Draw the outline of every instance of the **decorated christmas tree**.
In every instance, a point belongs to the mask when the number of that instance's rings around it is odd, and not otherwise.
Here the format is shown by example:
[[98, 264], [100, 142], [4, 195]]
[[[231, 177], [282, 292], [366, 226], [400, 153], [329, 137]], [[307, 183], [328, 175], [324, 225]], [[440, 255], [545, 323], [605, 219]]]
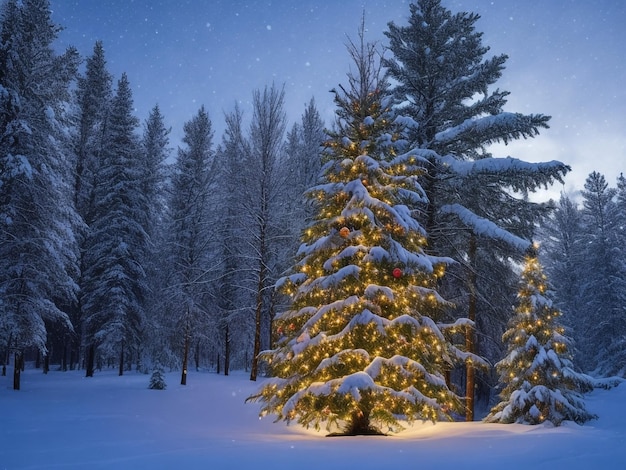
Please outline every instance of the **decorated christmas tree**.
[[356, 74], [349, 74], [349, 86], [336, 91], [337, 122], [327, 145], [327, 160], [321, 182], [307, 193], [317, 211], [314, 221], [304, 232], [294, 272], [279, 281], [277, 286], [291, 298], [290, 308], [277, 316], [275, 322], [276, 348], [262, 353], [272, 376], [251, 400], [263, 402], [261, 414], [276, 414], [277, 420], [296, 421], [302, 425], [342, 430], [342, 434], [375, 434], [400, 428], [400, 421], [447, 419], [460, 405], [460, 399], [446, 386], [445, 373], [462, 354], [447, 340], [438, 322], [446, 303], [435, 290], [449, 260], [425, 254], [426, 234], [410, 210], [425, 201], [418, 177], [424, 174], [424, 151], [402, 152], [400, 120], [392, 121], [386, 83], [380, 76], [373, 45], [363, 44], [362, 35], [360, 47], [350, 43], [349, 50], [356, 66]]
[[537, 424], [548, 421], [557, 426], [565, 419], [581, 423], [596, 417], [586, 410], [582, 394], [593, 389], [591, 378], [574, 370], [572, 362], [571, 341], [564, 333], [564, 329], [558, 320], [562, 313], [553, 306], [549, 294], [547, 281], [534, 249], [525, 259], [518, 296], [518, 306], [503, 339], [508, 348], [507, 356], [496, 365], [502, 385], [501, 402], [492, 409], [485, 421], [491, 422]]

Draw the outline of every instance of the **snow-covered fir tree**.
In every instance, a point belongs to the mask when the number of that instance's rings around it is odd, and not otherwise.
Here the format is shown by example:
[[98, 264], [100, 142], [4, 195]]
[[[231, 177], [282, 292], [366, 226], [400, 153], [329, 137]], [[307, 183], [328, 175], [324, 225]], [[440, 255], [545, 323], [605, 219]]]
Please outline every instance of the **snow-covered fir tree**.
[[93, 215], [94, 194], [96, 183], [96, 177], [106, 143], [105, 138], [106, 126], [111, 104], [113, 79], [107, 68], [104, 47], [102, 41], [97, 41], [94, 46], [92, 55], [86, 58], [84, 75], [78, 77], [78, 85], [75, 93], [76, 111], [76, 127], [74, 139], [74, 145], [76, 157], [75, 205], [86, 224], [90, 225]]
[[293, 253], [298, 249], [301, 231], [314, 213], [314, 209], [304, 196], [306, 190], [317, 183], [322, 165], [321, 151], [323, 143], [327, 137], [324, 131], [324, 125], [313, 99], [307, 105], [299, 123], [294, 123], [287, 136], [285, 169], [289, 183], [285, 189], [285, 195], [283, 199], [289, 222], [286, 227], [286, 235], [283, 249]]
[[[613, 225], [615, 229], [616, 244], [615, 247], [615, 256], [619, 260], [621, 275], [614, 282], [613, 286], [623, 294], [626, 293], [626, 177], [621, 173], [617, 180], [617, 189], [614, 214], [615, 218]], [[609, 362], [603, 371], [605, 374], [618, 375], [622, 377], [626, 377], [626, 300], [622, 294], [623, 301], [621, 313], [618, 309], [612, 321], [613, 331], [613, 340], [606, 355]]]
[[[109, 114], [113, 92], [112, 88], [113, 78], [107, 69], [104, 47], [100, 40], [94, 44], [92, 55], [85, 59], [85, 72], [78, 77], [73, 103], [74, 107], [73, 146], [75, 179], [74, 180], [74, 204], [85, 225], [77, 232], [81, 253], [85, 250], [90, 226], [93, 221], [94, 213], [96, 180], [106, 144], [106, 126]], [[80, 302], [70, 311], [70, 317], [78, 333], [70, 337], [69, 349], [71, 353], [70, 368], [74, 366], [73, 361], [83, 357], [85, 344], [85, 332]], [[78, 280], [79, 288], [83, 289], [83, 280], [82, 273], [85, 269], [81, 255], [81, 275]]]
[[159, 390], [164, 390], [168, 387], [166, 383], [163, 369], [160, 363], [156, 363], [150, 379], [149, 385], [148, 389]]
[[349, 86], [335, 91], [337, 121], [329, 141], [322, 181], [307, 193], [318, 209], [313, 222], [303, 232], [299, 258], [293, 272], [276, 283], [292, 300], [290, 308], [277, 316], [275, 323], [276, 347], [260, 355], [268, 363], [272, 377], [250, 400], [262, 401], [262, 414], [275, 414], [280, 419], [318, 427], [325, 424], [328, 430], [341, 426], [345, 434], [370, 434], [382, 432], [384, 424], [398, 430], [400, 419], [447, 419], [460, 405], [459, 398], [447, 387], [444, 375], [461, 353], [449, 343], [437, 322], [445, 303], [436, 290], [449, 260], [426, 255], [426, 234], [408, 206], [422, 205], [426, 198], [416, 178], [423, 173], [424, 151], [402, 153], [399, 128], [392, 120], [387, 84], [381, 75], [375, 46], [364, 42], [361, 28], [361, 43], [348, 45], [356, 72], [348, 74]]
[[270, 327], [274, 313], [274, 297], [272, 288], [278, 276], [277, 268], [280, 264], [278, 257], [279, 247], [284, 243], [282, 229], [285, 214], [281, 207], [281, 190], [287, 182], [284, 178], [283, 153], [284, 137], [286, 126], [286, 116], [284, 108], [284, 87], [280, 88], [273, 84], [261, 90], [254, 90], [252, 101], [253, 113], [243, 166], [240, 170], [244, 177], [243, 186], [239, 188], [239, 198], [243, 225], [239, 226], [244, 233], [246, 252], [243, 256], [249, 261], [244, 265], [249, 274], [244, 280], [254, 294], [253, 309], [254, 321], [252, 362], [250, 370], [250, 380], [256, 380], [258, 373], [258, 353], [270, 345]]
[[212, 123], [203, 105], [194, 117], [184, 124], [183, 147], [179, 147], [177, 160], [173, 168], [171, 188], [171, 196], [168, 202], [168, 230], [167, 249], [168, 265], [166, 299], [170, 320], [169, 324], [174, 337], [172, 346], [180, 351], [178, 355], [181, 359], [181, 384], [186, 386], [189, 355], [192, 344], [200, 338], [208, 323], [208, 300], [212, 263], [211, 241], [215, 230], [211, 217], [212, 185], [215, 178]]
[[245, 264], [244, 255], [246, 248], [242, 216], [240, 209], [239, 189], [243, 183], [240, 160], [247, 151], [247, 143], [243, 135], [241, 109], [236, 105], [234, 110], [225, 115], [226, 127], [216, 158], [220, 161], [217, 167], [219, 183], [215, 193], [216, 201], [214, 215], [216, 234], [217, 238], [215, 247], [221, 272], [213, 284], [216, 302], [213, 316], [219, 333], [215, 342], [217, 371], [228, 375], [232, 365], [242, 369], [247, 366], [249, 350], [250, 312], [244, 305], [251, 305], [249, 289], [242, 288], [240, 267]]
[[501, 401], [492, 410], [485, 420], [489, 422], [537, 424], [548, 421], [557, 426], [567, 419], [581, 424], [595, 417], [586, 410], [583, 394], [593, 388], [592, 378], [575, 371], [572, 364], [571, 341], [566, 335], [560, 320], [561, 312], [553, 306], [547, 280], [534, 249], [526, 256], [521, 278], [518, 303], [515, 314], [502, 338], [507, 347], [507, 356], [496, 365], [502, 386]]
[[146, 320], [143, 330], [145, 340], [143, 354], [146, 367], [156, 360], [172, 368], [176, 362], [173, 358], [169, 346], [166, 316], [168, 316], [164, 294], [167, 283], [167, 276], [162, 273], [168, 272], [167, 257], [161, 255], [165, 252], [167, 227], [165, 222], [169, 167], [166, 162], [171, 152], [169, 145], [169, 130], [165, 125], [165, 119], [157, 104], [152, 109], [144, 124], [144, 129], [141, 145], [143, 151], [145, 176], [143, 180], [143, 193], [146, 200], [148, 213], [146, 231], [150, 239], [145, 261], [146, 281], [148, 289], [146, 300]]
[[145, 176], [143, 180], [143, 190], [148, 206], [148, 232], [151, 237], [155, 235], [157, 228], [162, 221], [166, 203], [166, 187], [169, 169], [166, 160], [170, 157], [169, 136], [171, 129], [165, 126], [165, 119], [158, 105], [155, 105], [151, 110], [144, 124], [143, 137], [141, 143], [145, 161]]
[[45, 0], [9, 1], [2, 4], [0, 22], [0, 346], [10, 346], [16, 352], [14, 386], [19, 389], [19, 364], [26, 349], [32, 348], [44, 355], [48, 354], [49, 330], [56, 327], [60, 336], [73, 333], [66, 308], [76, 301], [79, 266], [78, 247], [75, 232], [81, 225], [72, 200], [72, 166], [67, 129], [69, 125], [67, 110], [70, 97], [69, 88], [76, 75], [79, 59], [77, 52], [72, 48], [62, 55], [55, 55], [53, 44], [59, 29], [52, 21], [49, 2]]
[[553, 213], [543, 220], [538, 230], [541, 243], [541, 258], [544, 262], [545, 269], [554, 290], [554, 304], [563, 314], [563, 324], [568, 328], [576, 346], [573, 352], [574, 362], [581, 367], [586, 364], [586, 358], [593, 355], [587, 348], [584, 313], [582, 309], [584, 302], [583, 285], [588, 274], [588, 261], [586, 257], [585, 228], [580, 210], [574, 200], [562, 193]]
[[[528, 163], [512, 158], [494, 158], [489, 152], [490, 145], [536, 136], [541, 129], [547, 128], [549, 117], [541, 114], [523, 114], [503, 111], [509, 92], [498, 89], [490, 90], [502, 75], [507, 56], [502, 54], [487, 58], [488, 48], [482, 44], [482, 35], [475, 27], [480, 15], [465, 12], [453, 13], [442, 5], [441, 0], [418, 0], [409, 5], [410, 13], [407, 26], [388, 23], [389, 56], [383, 61], [395, 85], [393, 89], [397, 112], [412, 124], [407, 130], [410, 147], [432, 150], [425, 167], [427, 171], [420, 180], [428, 201], [418, 218], [430, 236], [429, 249], [432, 254], [453, 257], [458, 263], [453, 274], [442, 281], [441, 292], [448, 298], [454, 299], [458, 316], [475, 319], [480, 334], [467, 330], [467, 344], [470, 351], [479, 351], [493, 361], [502, 353], [495, 342], [479, 343], [479, 338], [501, 336], [502, 315], [514, 296], [514, 286], [507, 281], [514, 279], [514, 261], [521, 260], [524, 250], [529, 247], [535, 224], [548, 208], [545, 204], [532, 204], [526, 197], [528, 192], [561, 179], [570, 168], [560, 162]], [[473, 419], [472, 406], [474, 389], [472, 363], [467, 363], [467, 393], [468, 399], [467, 419]]]
[[584, 338], [581, 345], [585, 348], [587, 353], [584, 358], [585, 369], [596, 375], [604, 376], [618, 374], [623, 375], [626, 371], [626, 356], [623, 349], [626, 323], [626, 262], [620, 236], [623, 230], [620, 220], [621, 215], [616, 204], [617, 189], [609, 186], [602, 174], [594, 171], [587, 177], [582, 194], [583, 198], [581, 210], [585, 226], [584, 249], [586, 264], [583, 278], [581, 299], [583, 324], [581, 334]]
[[83, 285], [81, 296], [87, 346], [87, 376], [92, 376], [96, 352], [104, 360], [119, 359], [119, 374], [122, 375], [125, 367], [125, 353], [139, 354], [146, 291], [144, 266], [149, 240], [146, 230], [147, 218], [147, 204], [143, 193], [145, 170], [139, 139], [137, 134], [138, 120], [133, 114], [132, 92], [127, 77], [124, 73], [118, 82], [116, 93], [112, 102], [103, 157], [97, 176], [97, 184], [94, 191], [94, 213], [86, 243], [83, 262]]

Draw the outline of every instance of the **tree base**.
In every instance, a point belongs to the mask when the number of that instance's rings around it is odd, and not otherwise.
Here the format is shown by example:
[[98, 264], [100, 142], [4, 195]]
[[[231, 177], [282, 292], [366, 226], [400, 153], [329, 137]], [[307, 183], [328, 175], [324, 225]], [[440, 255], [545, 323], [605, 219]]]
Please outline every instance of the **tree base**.
[[347, 424], [343, 432], [337, 432], [327, 435], [327, 437], [354, 436], [362, 435], [369, 436], [385, 436], [386, 434], [370, 424], [369, 411], [356, 410], [356, 411], [352, 413], [352, 419]]
[[376, 428], [370, 428], [365, 430], [361, 430], [338, 432], [334, 432], [326, 435], [326, 437], [337, 437], [360, 436], [389, 436]]
[[384, 436], [388, 435], [384, 433], [377, 428], [369, 424], [369, 420], [365, 419], [359, 419], [355, 422], [350, 424], [341, 432], [336, 432], [328, 434], [327, 437], [357, 436], [361, 435], [366, 436]]

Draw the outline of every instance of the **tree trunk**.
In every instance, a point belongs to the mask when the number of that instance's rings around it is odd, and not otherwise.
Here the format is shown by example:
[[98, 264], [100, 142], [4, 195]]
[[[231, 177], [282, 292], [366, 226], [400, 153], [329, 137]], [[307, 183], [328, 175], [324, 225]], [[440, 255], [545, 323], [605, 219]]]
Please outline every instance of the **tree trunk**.
[[43, 371], [44, 374], [48, 374], [49, 370], [50, 362], [50, 352], [44, 356]]
[[[468, 251], [469, 273], [468, 279], [469, 285], [468, 319], [474, 322], [476, 321], [477, 299], [477, 288], [476, 283], [477, 281], [475, 263], [476, 253], [476, 239], [473, 234], [470, 239], [470, 243]], [[466, 401], [465, 405], [466, 417], [466, 421], [474, 421], [475, 385], [475, 370], [472, 360], [466, 360]], [[465, 342], [467, 353], [476, 354], [475, 341], [475, 327], [469, 325], [466, 329], [466, 335]]]
[[86, 371], [86, 377], [93, 377], [94, 373], [95, 351], [95, 347], [93, 343], [91, 343], [88, 348], [87, 354]]
[[185, 334], [184, 343], [183, 359], [182, 366], [181, 381], [181, 385], [186, 385], [187, 381], [187, 368], [188, 364], [189, 346], [190, 341], [189, 334], [187, 333]]
[[258, 357], [261, 347], [261, 323], [263, 306], [264, 288], [264, 280], [266, 271], [264, 254], [265, 250], [265, 230], [262, 230], [260, 236], [260, 244], [261, 250], [259, 264], [259, 268], [256, 298], [255, 325], [254, 342], [254, 346], [250, 378], [251, 381], [256, 381], [258, 373]]
[[343, 433], [330, 434], [333, 436], [346, 436], [369, 435], [385, 435], [380, 430], [372, 426], [370, 422], [369, 415], [370, 411], [359, 409], [352, 413], [351, 419]]
[[200, 340], [198, 340], [196, 344], [196, 346], [194, 356], [195, 366], [195, 370], [198, 371], [200, 370], [199, 366], [200, 360]]
[[229, 330], [228, 326], [226, 326], [225, 333], [225, 346], [224, 367], [224, 375], [227, 376], [229, 375], [230, 355], [230, 337]]
[[64, 341], [62, 361], [62, 370], [67, 372], [68, 368], [67, 356], [68, 350], [67, 345], [67, 341]]
[[6, 351], [4, 355], [3, 354], [2, 374], [2, 376], [6, 376], [6, 366], [9, 361], [9, 358], [10, 356], [8, 344], [10, 344], [11, 337], [10, 339], [9, 337], [9, 343], [7, 343]]
[[23, 358], [21, 353], [16, 351], [14, 355], [14, 364], [13, 387], [14, 390], [20, 390], [21, 380], [21, 376], [22, 364]]
[[218, 351], [217, 356], [216, 373], [219, 375], [221, 372], [221, 358], [219, 353]]
[[276, 290], [272, 290], [271, 297], [270, 295], [269, 317], [268, 340], [267, 344], [269, 349], [273, 349], [274, 338], [273, 331], [274, 320], [276, 315], [275, 310], [276, 306], [275, 301], [276, 303]]
[[123, 376], [124, 370], [124, 345], [122, 341], [120, 352], [119, 361], [118, 374], [119, 376]]
[[70, 370], [74, 370], [75, 368], [79, 368], [79, 364], [78, 355], [79, 355], [78, 350], [74, 350], [72, 346], [69, 353], [70, 354], [69, 369]]

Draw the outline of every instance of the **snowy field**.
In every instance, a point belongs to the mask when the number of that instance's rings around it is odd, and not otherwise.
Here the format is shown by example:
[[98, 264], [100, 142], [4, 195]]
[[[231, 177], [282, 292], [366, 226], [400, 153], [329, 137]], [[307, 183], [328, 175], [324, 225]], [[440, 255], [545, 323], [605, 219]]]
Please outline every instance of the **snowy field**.
[[12, 391], [12, 367], [0, 378], [0, 469], [139, 469], [287, 469], [291, 470], [370, 469], [589, 469], [598, 470], [626, 468], [626, 383], [610, 390], [597, 390], [587, 396], [588, 409], [601, 417], [582, 426], [569, 422], [560, 427], [467, 423], [419, 423], [401, 433], [385, 437], [324, 437], [324, 433], [273, 422], [272, 418], [258, 419], [258, 404], [244, 404], [244, 399], [262, 383], [251, 383], [245, 373], [235, 373], [228, 377], [207, 373], [190, 373], [187, 387], [179, 386], [179, 373], [167, 374], [168, 389], [164, 391], [148, 390], [149, 376], [132, 372], [120, 378], [114, 371], [101, 372], [89, 380], [83, 377], [83, 372], [51, 372], [46, 376], [38, 370], [27, 370], [22, 376], [22, 391]]

